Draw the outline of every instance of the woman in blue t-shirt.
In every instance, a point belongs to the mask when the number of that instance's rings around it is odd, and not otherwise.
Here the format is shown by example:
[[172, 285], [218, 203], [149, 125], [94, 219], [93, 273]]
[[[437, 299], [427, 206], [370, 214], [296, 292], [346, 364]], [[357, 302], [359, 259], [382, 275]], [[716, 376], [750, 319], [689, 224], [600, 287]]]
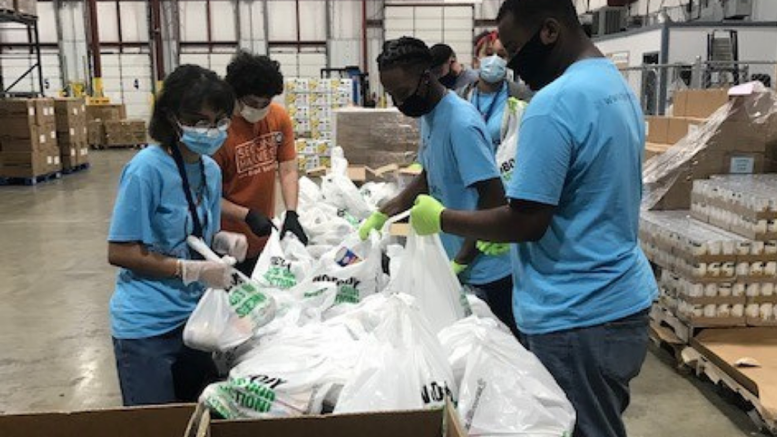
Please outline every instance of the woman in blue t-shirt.
[[113, 343], [124, 405], [159, 404], [195, 400], [201, 390], [216, 374], [209, 354], [193, 350], [184, 345], [182, 338], [183, 326], [195, 308], [206, 287], [225, 288], [231, 281], [231, 267], [226, 263], [201, 260], [187, 248], [186, 238], [191, 235], [200, 237], [220, 252], [242, 261], [248, 246], [244, 235], [220, 232], [221, 172], [210, 156], [224, 143], [235, 101], [231, 88], [212, 71], [194, 65], [183, 65], [168, 76], [155, 104], [149, 130], [150, 136], [160, 143], [140, 151], [123, 169], [108, 238], [108, 258], [110, 263], [120, 268], [110, 306]]

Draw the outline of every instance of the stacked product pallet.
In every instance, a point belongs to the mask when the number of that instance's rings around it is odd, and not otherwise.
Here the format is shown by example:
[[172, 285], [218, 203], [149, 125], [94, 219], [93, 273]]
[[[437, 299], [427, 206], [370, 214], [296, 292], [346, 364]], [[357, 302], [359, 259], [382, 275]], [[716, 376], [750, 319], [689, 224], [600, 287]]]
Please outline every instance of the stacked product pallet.
[[333, 115], [334, 110], [351, 105], [353, 100], [353, 81], [349, 79], [288, 78], [285, 82], [285, 98], [286, 108], [292, 120], [295, 134], [300, 170], [304, 171], [323, 166], [328, 166], [331, 160]]
[[147, 144], [147, 132], [145, 120], [127, 120], [125, 104], [101, 104], [86, 106], [88, 144], [94, 148], [120, 148]]
[[[777, 198], [777, 179], [770, 175], [718, 177], [694, 182], [692, 210], [643, 212], [640, 235], [644, 251], [650, 260], [662, 270], [658, 277], [661, 290], [661, 303], [681, 320], [695, 327], [777, 325], [775, 286], [777, 282], [777, 235], [774, 225], [777, 211], [774, 203]], [[739, 218], [745, 208], [750, 208], [751, 216], [768, 218], [761, 220], [758, 229], [764, 228], [765, 232], [757, 233], [741, 224]]]
[[86, 106], [84, 98], [61, 98], [55, 100], [55, 106], [57, 138], [63, 170], [68, 171], [85, 166], [88, 162], [87, 124], [86, 113]]
[[60, 152], [57, 141], [55, 112], [53, 99], [42, 98], [40, 99], [12, 99], [0, 100], [0, 125], [4, 126], [0, 132], [0, 177], [32, 179], [61, 172]]

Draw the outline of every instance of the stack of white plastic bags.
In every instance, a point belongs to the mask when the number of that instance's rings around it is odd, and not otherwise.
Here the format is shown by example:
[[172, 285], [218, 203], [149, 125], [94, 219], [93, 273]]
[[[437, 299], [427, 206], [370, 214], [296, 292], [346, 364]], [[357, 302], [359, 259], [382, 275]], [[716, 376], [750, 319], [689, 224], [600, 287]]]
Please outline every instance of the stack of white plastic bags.
[[[324, 179], [321, 191], [310, 179], [301, 179], [301, 219], [309, 214], [320, 215], [320, 232], [310, 234], [312, 245], [307, 248], [289, 233], [283, 240], [276, 232], [271, 236], [251, 278], [236, 276], [236, 286], [229, 290], [208, 290], [184, 329], [184, 339], [189, 346], [214, 353], [226, 379], [207, 387], [199, 399], [215, 413], [227, 419], [276, 417], [432, 408], [441, 408], [449, 397], [453, 400], [469, 433], [474, 436], [562, 436], [571, 434], [576, 417], [573, 408], [546, 368], [499, 323], [484, 303], [473, 296], [464, 296], [461, 284], [452, 272], [438, 236], [420, 237], [410, 233], [405, 248], [390, 244], [375, 231], [367, 241], [361, 241], [350, 218], [364, 219], [391, 189], [385, 185], [356, 188], [341, 169]], [[246, 289], [255, 290], [264, 299], [246, 312]], [[382, 259], [388, 252], [391, 277], [383, 272]]]

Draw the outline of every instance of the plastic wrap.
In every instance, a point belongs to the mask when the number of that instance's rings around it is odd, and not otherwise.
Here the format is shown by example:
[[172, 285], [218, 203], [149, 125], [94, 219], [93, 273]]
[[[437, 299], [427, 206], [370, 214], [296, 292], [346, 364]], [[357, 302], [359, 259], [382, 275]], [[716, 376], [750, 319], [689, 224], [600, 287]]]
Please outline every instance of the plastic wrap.
[[731, 89], [730, 94], [736, 96], [709, 117], [707, 121], [662, 154], [654, 157], [646, 162], [643, 171], [644, 190], [643, 209], [687, 209], [690, 205], [690, 194], [693, 179], [705, 179], [716, 174], [739, 173], [761, 173], [772, 169], [776, 153], [774, 143], [777, 138], [777, 94], [758, 82]]
[[420, 135], [416, 120], [406, 117], [395, 108], [379, 109], [373, 109], [350, 107], [336, 110], [334, 114], [334, 127], [333, 134], [336, 145], [343, 148], [346, 157], [352, 165], [363, 165], [373, 168], [381, 167], [388, 164], [409, 165], [414, 161], [417, 154]]

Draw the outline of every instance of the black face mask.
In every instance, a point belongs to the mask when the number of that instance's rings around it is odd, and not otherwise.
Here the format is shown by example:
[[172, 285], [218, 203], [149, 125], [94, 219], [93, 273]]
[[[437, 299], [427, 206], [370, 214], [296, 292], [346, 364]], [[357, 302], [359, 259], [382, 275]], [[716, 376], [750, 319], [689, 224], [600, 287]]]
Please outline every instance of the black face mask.
[[551, 52], [555, 46], [555, 43], [547, 45], [543, 44], [541, 40], [542, 27], [511, 59], [508, 63], [507, 67], [511, 69], [534, 91], [538, 91], [557, 78], [547, 71], [546, 65]]
[[416, 118], [420, 117], [430, 112], [432, 108], [428, 98], [429, 93], [429, 89], [427, 86], [427, 91], [425, 96], [419, 95], [419, 90], [424, 79], [428, 79], [426, 74], [421, 76], [421, 77], [414, 93], [403, 101], [402, 105], [397, 105], [397, 109], [405, 115], [409, 117]]
[[454, 89], [457, 80], [457, 76], [452, 72], [450, 72], [450, 73], [446, 75], [441, 77], [439, 80], [440, 83], [448, 89]]

